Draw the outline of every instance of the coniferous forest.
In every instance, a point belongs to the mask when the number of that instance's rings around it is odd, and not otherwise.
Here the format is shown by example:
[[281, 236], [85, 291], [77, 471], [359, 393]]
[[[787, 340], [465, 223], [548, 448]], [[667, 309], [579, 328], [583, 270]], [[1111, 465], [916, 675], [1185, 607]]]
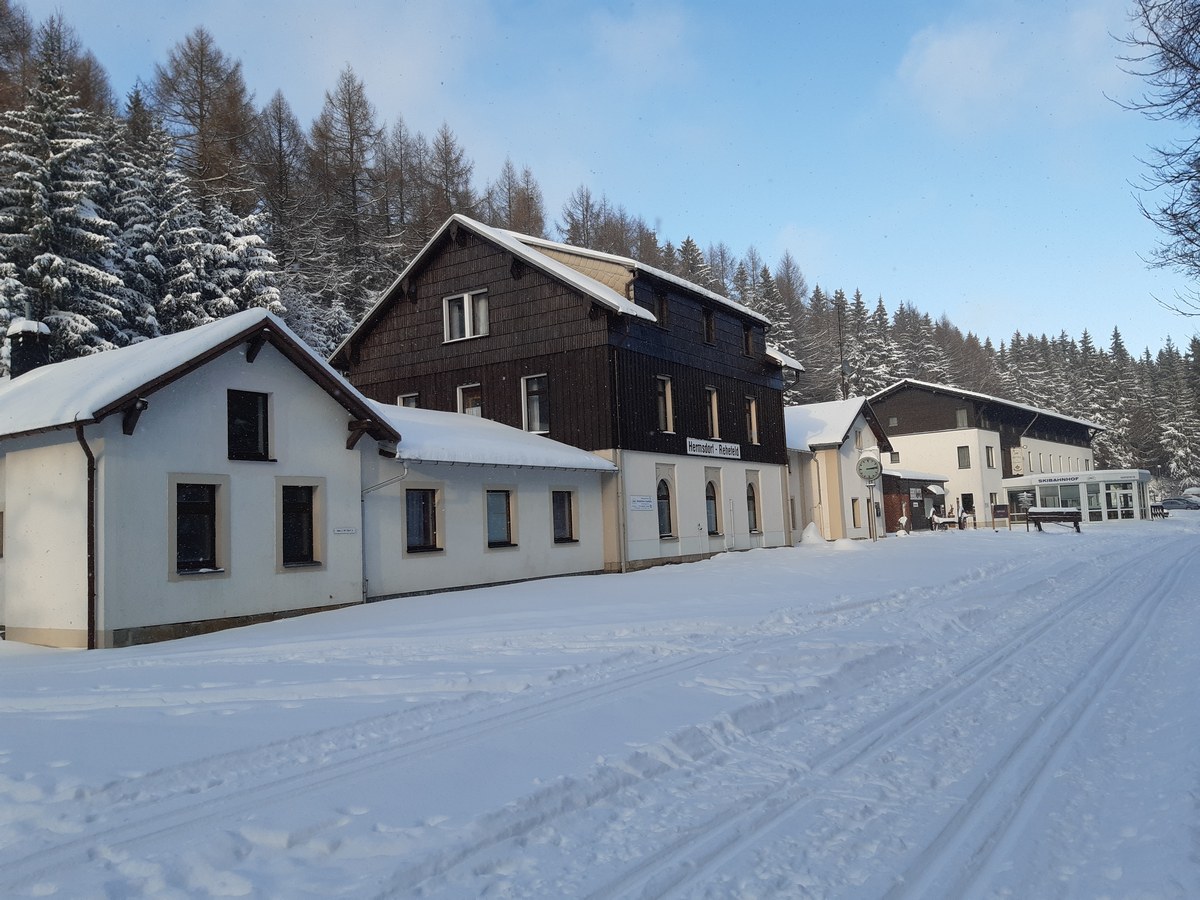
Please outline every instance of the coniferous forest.
[[507, 160], [496, 174], [479, 173], [447, 122], [431, 137], [409, 128], [398, 110], [380, 114], [350, 66], [327, 90], [319, 117], [305, 125], [280, 92], [260, 103], [246, 89], [239, 61], [226, 55], [203, 26], [184, 36], [127, 97], [115, 98], [102, 65], [62, 15], [35, 23], [21, 4], [0, 0], [0, 329], [19, 316], [43, 322], [51, 329], [53, 360], [97, 352], [195, 326], [252, 306], [271, 309], [320, 352], [328, 354], [450, 214], [460, 212], [491, 225], [627, 256], [671, 272], [761, 311], [775, 324], [769, 339], [808, 368], [787, 393], [787, 403], [804, 403], [872, 393], [903, 377], [943, 383], [1058, 411], [1106, 426], [1094, 441], [1098, 466], [1148, 468], [1172, 488], [1200, 482], [1200, 337], [1183, 347], [1129, 350], [1116, 326], [1109, 335], [1033, 335], [1016, 330], [996, 340], [975, 335], [906, 302], [893, 307], [842, 286], [809, 284], [791, 253], [767, 261], [751, 246], [739, 255], [717, 237], [671, 239], [656, 232], [642, 216], [583, 184], [550, 210], [531, 168]]

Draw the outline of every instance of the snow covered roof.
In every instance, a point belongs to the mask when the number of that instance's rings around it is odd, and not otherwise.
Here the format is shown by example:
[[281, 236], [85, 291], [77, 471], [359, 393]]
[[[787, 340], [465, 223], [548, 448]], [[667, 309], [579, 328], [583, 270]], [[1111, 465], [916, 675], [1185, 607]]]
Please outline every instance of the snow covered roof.
[[36, 321], [24, 318], [16, 318], [11, 321], [6, 333], [8, 337], [21, 333], [33, 333], [50, 334], [49, 328], [44, 322]]
[[631, 277], [640, 272], [700, 295], [735, 310], [740, 314], [768, 325], [773, 324], [765, 316], [733, 300], [673, 274], [626, 257], [516, 233], [517, 232], [503, 232], [521, 243], [536, 248], [552, 249], [563, 254], [604, 261], [623, 267], [630, 272]]
[[806, 372], [804, 366], [797, 360], [784, 353], [777, 345], [768, 344], [766, 350], [767, 356], [775, 361], [784, 368], [791, 369], [797, 372]]
[[577, 469], [611, 472], [617, 469], [612, 463], [586, 451], [494, 421], [462, 413], [410, 408], [370, 401], [375, 413], [404, 436], [397, 448], [397, 458], [403, 461], [537, 468]]
[[[94, 423], [185, 375], [242, 342], [259, 337], [271, 343], [359, 419], [371, 419], [374, 414], [367, 400], [317, 355], [278, 318], [262, 309], [252, 309], [182, 332], [99, 353], [37, 368], [0, 386], [0, 437], [10, 437]], [[379, 439], [400, 440], [389, 424], [370, 431]]]
[[855, 420], [862, 411], [866, 401], [863, 397], [844, 400], [785, 407], [786, 444], [789, 449], [808, 450], [840, 446], [847, 438]]
[[945, 482], [949, 480], [948, 476], [937, 474], [928, 473], [891, 466], [885, 466], [883, 470], [883, 475], [895, 477], [905, 480], [932, 482]]
[[1039, 408], [1005, 399], [963, 389], [958, 387], [925, 382], [913, 379], [903, 379], [875, 394], [869, 399], [876, 400], [882, 398], [906, 386], [911, 386], [960, 397], [995, 403], [1077, 424], [1100, 431], [1106, 430], [1104, 426], [1082, 419], [1073, 417], [1051, 410]]

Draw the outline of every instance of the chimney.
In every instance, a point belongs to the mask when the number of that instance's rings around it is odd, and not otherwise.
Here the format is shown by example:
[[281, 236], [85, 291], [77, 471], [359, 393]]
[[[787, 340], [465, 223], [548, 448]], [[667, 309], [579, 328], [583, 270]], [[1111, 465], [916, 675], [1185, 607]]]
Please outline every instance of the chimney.
[[6, 333], [10, 344], [10, 377], [14, 379], [34, 369], [49, 364], [50, 332], [46, 324], [25, 318], [16, 318], [11, 323]]

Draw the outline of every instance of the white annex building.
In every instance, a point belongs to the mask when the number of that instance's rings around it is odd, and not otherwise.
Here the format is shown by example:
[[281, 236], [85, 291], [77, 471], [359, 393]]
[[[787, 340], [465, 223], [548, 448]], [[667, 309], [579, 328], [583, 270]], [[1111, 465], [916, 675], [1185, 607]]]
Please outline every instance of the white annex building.
[[104, 647], [158, 640], [405, 593], [602, 569], [601, 482], [615, 467], [598, 457], [536, 435], [451, 413], [405, 410], [369, 402], [272, 315], [253, 309], [189, 331], [25, 372], [0, 386], [0, 621], [8, 638], [55, 646]]

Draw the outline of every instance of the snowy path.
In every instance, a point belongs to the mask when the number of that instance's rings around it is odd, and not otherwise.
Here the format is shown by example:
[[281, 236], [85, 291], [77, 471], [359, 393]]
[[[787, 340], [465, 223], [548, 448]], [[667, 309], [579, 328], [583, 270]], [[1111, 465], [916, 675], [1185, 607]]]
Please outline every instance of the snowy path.
[[0, 651], [0, 896], [705, 897], [1200, 897], [1200, 706], [1193, 698], [1200, 666], [1200, 524], [1199, 518], [1069, 534], [967, 533], [740, 554], [631, 576], [572, 579], [388, 603], [176, 643], [100, 654]]

